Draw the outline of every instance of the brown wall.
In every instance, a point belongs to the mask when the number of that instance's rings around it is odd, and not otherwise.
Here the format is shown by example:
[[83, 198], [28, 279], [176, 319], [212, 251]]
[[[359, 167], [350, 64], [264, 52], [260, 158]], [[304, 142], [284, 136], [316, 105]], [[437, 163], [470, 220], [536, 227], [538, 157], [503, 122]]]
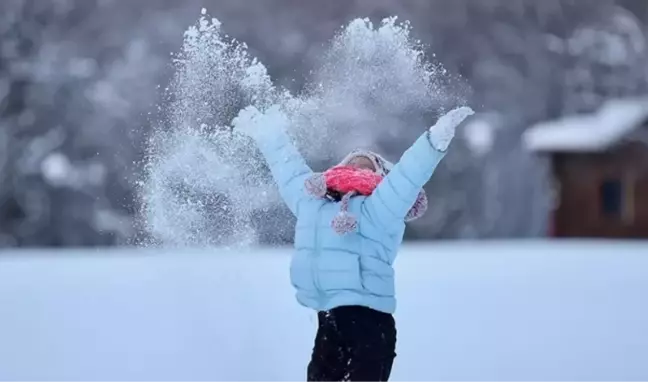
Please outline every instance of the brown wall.
[[[554, 215], [554, 232], [557, 237], [596, 237], [619, 238], [648, 238], [648, 148], [640, 144], [627, 144], [609, 152], [598, 154], [557, 154], [554, 158], [554, 173], [560, 187], [558, 191], [559, 199]], [[604, 181], [619, 182], [622, 186], [620, 212], [606, 215], [601, 188]]]

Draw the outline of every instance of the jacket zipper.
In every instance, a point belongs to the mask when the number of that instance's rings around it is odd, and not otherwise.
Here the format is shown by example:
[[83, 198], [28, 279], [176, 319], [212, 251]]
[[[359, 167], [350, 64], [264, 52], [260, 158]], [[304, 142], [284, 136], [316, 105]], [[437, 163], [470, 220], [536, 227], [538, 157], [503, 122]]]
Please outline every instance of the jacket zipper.
[[313, 260], [311, 266], [311, 272], [315, 287], [317, 290], [318, 296], [322, 301], [323, 294], [321, 288], [317, 266], [317, 261], [320, 255], [319, 234], [319, 226], [321, 211], [321, 206], [317, 212], [316, 216], [315, 227], [315, 244]]

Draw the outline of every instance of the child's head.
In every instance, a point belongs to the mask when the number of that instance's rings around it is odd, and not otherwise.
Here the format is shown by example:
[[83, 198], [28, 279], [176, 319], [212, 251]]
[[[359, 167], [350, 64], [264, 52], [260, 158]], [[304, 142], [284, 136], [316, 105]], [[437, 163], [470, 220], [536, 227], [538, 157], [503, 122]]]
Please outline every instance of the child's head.
[[376, 166], [375, 166], [373, 161], [368, 157], [363, 155], [359, 155], [354, 157], [353, 157], [348, 161], [347, 166], [349, 166], [360, 169], [365, 169], [370, 170], [374, 172], [376, 172]]
[[387, 175], [393, 166], [393, 165], [381, 156], [373, 152], [357, 149], [348, 154], [340, 163], [341, 166], [349, 166], [357, 168], [370, 170], [382, 176]]

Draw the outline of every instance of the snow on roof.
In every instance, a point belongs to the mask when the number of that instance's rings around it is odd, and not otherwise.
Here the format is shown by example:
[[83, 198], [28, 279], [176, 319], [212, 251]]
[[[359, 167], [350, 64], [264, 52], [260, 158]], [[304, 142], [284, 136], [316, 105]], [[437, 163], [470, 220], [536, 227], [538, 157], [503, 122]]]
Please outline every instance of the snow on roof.
[[636, 98], [608, 100], [596, 113], [570, 116], [557, 120], [540, 123], [529, 128], [522, 137], [524, 145], [531, 151], [560, 152], [598, 152], [606, 150], [648, 120], [648, 97]]

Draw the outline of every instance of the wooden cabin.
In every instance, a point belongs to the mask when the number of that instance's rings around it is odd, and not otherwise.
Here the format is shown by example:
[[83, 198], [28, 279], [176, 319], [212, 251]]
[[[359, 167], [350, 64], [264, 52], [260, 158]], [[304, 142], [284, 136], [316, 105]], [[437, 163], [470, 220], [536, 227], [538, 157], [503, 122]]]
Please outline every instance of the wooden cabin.
[[554, 188], [556, 198], [552, 215], [550, 231], [554, 237], [648, 238], [648, 99], [625, 99], [609, 101], [595, 114], [569, 117], [561, 120], [539, 124], [529, 129], [524, 136], [526, 146], [535, 152], [551, 156]]

